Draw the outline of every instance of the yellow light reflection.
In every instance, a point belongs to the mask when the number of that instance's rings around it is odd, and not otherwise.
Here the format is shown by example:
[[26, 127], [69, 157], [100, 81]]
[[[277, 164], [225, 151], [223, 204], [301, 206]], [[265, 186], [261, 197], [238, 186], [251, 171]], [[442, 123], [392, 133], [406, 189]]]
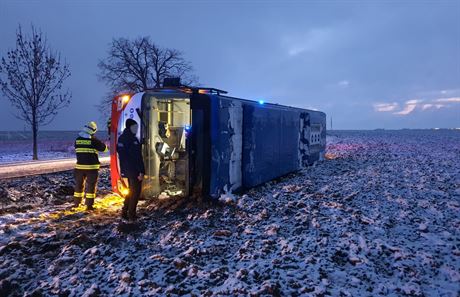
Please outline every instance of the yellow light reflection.
[[95, 201], [95, 206], [96, 208], [112, 210], [118, 211], [120, 209], [118, 208], [122, 206], [124, 199], [124, 198], [119, 196], [119, 195], [114, 194], [111, 194], [107, 195], [103, 198], [99, 200], [97, 198]]
[[333, 153], [329, 153], [329, 152], [325, 154], [325, 159], [328, 160], [333, 160], [338, 158], [339, 156]]
[[121, 189], [121, 193], [123, 196], [127, 196], [129, 193], [129, 189], [125, 188], [123, 188]]
[[[118, 212], [123, 204], [124, 198], [118, 195], [114, 194], [109, 194], [101, 198], [96, 198], [94, 205], [96, 212], [100, 211], [109, 212]], [[74, 207], [70, 209], [59, 210], [54, 212], [47, 213], [43, 213], [39, 215], [39, 220], [56, 220], [66, 216], [73, 215], [79, 213], [86, 212], [86, 205], [81, 205], [78, 207]]]

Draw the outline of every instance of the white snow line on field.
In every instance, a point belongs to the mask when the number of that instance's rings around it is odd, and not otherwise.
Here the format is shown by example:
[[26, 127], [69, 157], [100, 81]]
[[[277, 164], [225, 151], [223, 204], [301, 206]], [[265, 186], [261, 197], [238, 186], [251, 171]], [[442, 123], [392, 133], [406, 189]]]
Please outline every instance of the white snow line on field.
[[[72, 170], [75, 166], [76, 158], [69, 158], [67, 159], [52, 160], [29, 162], [31, 161], [12, 164], [7, 165], [3, 164], [0, 165], [0, 179], [20, 177], [50, 173]], [[110, 157], [100, 157], [101, 166], [107, 166], [110, 162]]]

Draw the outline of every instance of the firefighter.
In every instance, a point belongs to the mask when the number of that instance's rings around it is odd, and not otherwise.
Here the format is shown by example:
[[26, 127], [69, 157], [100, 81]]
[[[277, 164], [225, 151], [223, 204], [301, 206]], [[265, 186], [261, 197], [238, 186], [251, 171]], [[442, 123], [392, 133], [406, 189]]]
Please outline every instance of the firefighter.
[[108, 152], [108, 146], [94, 136], [97, 130], [97, 126], [95, 122], [90, 122], [84, 126], [84, 127], [75, 141], [75, 148], [77, 160], [74, 173], [75, 179], [74, 206], [78, 207], [82, 201], [82, 198], [85, 197], [85, 204], [88, 210], [93, 210], [94, 200], [96, 196], [96, 190], [100, 165], [98, 157], [98, 152]]
[[128, 179], [129, 192], [125, 198], [121, 214], [122, 219], [128, 220], [132, 222], [136, 221], [136, 208], [141, 192], [142, 181], [145, 173], [144, 164], [142, 156], [141, 144], [140, 143], [136, 136], [138, 129], [138, 123], [132, 119], [127, 119], [125, 123], [125, 128], [121, 136], [119, 137], [117, 145], [117, 151], [119, 155], [121, 173], [122, 177]]

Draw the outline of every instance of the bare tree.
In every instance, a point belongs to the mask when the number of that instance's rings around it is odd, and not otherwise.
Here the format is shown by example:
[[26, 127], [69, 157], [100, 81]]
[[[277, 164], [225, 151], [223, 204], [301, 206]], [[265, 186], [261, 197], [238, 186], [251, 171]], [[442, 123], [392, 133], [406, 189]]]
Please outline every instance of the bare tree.
[[160, 48], [156, 46], [152, 42], [151, 47], [153, 55], [152, 57], [153, 71], [150, 76], [155, 88], [159, 88], [164, 79], [168, 77], [179, 77], [185, 85], [190, 85], [197, 82], [197, 78], [191, 74], [193, 69], [190, 63], [184, 60], [182, 52], [174, 49], [166, 49]]
[[140, 37], [133, 40], [123, 38], [113, 39], [108, 50], [108, 56], [104, 59], [99, 61], [98, 66], [100, 70], [99, 78], [106, 83], [110, 90], [100, 106], [101, 110], [107, 110], [114, 95], [124, 92], [139, 92], [147, 89], [160, 88], [165, 77], [180, 77], [182, 82], [187, 85], [197, 83], [197, 78], [193, 74], [193, 69], [190, 62], [186, 61], [183, 56], [182, 52], [174, 49], [162, 48], [151, 41], [149, 37]]
[[60, 54], [50, 49], [41, 31], [36, 29], [32, 26], [32, 36], [24, 36], [20, 25], [16, 34], [16, 48], [7, 52], [6, 58], [2, 57], [0, 65], [0, 89], [18, 111], [15, 116], [20, 119], [25, 121], [31, 127], [33, 135], [33, 159], [38, 160], [37, 147], [37, 141], [38, 131], [40, 126], [49, 124], [55, 117], [59, 109], [69, 105], [71, 97], [69, 90], [62, 91], [63, 82], [70, 76], [69, 65], [65, 62], [61, 62]]
[[148, 88], [151, 83], [149, 80], [149, 73], [151, 68], [150, 57], [149, 40], [146, 38], [140, 38], [133, 41], [123, 38], [113, 40], [108, 52], [108, 56], [105, 60], [101, 60], [98, 65], [100, 72], [99, 76], [109, 87], [112, 91], [132, 91], [137, 92]]

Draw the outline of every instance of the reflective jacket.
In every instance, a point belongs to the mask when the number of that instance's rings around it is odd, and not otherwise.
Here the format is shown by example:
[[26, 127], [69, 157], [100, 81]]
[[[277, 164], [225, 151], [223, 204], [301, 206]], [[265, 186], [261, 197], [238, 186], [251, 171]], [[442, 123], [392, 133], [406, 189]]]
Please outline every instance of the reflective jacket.
[[118, 138], [117, 148], [120, 164], [120, 169], [122, 177], [132, 177], [132, 178], [136, 177], [140, 174], [144, 175], [145, 171], [143, 159], [142, 154], [142, 148], [140, 143], [136, 136], [126, 127], [119, 139]]
[[80, 133], [78, 138], [75, 141], [75, 149], [77, 160], [75, 168], [78, 169], [87, 169], [85, 170], [100, 169], [100, 163], [98, 157], [98, 152], [104, 152], [108, 151], [107, 146], [101, 141], [95, 137], [84, 133]]

